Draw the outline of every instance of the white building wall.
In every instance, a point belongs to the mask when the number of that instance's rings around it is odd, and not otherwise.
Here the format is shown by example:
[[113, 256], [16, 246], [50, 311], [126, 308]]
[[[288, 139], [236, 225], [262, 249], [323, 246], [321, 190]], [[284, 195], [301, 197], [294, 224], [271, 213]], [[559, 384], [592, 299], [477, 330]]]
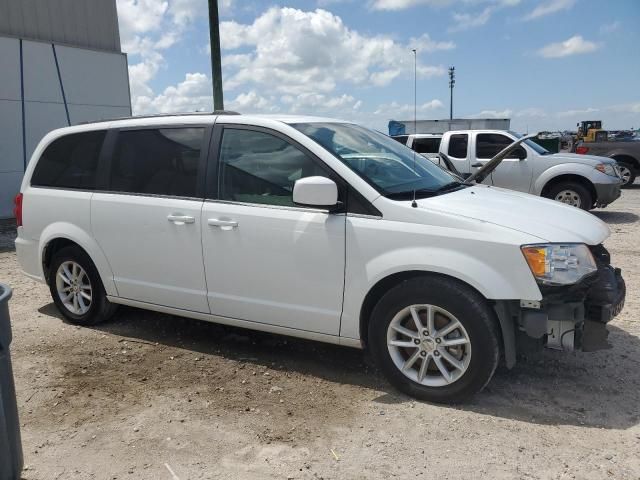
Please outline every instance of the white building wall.
[[12, 217], [13, 198], [18, 193], [25, 166], [38, 143], [44, 135], [53, 129], [84, 122], [127, 116], [131, 115], [129, 84], [126, 55], [119, 53], [92, 50], [0, 36], [0, 218]]

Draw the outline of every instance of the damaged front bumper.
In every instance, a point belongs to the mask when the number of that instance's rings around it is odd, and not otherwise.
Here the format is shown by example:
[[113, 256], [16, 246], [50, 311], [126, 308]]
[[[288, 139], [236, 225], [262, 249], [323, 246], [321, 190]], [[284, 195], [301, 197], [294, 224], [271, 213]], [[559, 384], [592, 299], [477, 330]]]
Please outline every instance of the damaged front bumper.
[[[519, 310], [518, 321], [519, 330], [536, 343], [549, 348], [568, 351], [578, 350], [585, 351], [594, 351], [612, 347], [607, 343], [608, 331], [606, 324], [621, 312], [624, 307], [626, 288], [620, 269], [611, 266], [609, 254], [602, 245], [590, 247], [598, 266], [597, 272], [574, 285], [563, 287], [541, 286], [543, 298], [537, 305], [522, 304]], [[519, 334], [520, 343], [528, 343]]]

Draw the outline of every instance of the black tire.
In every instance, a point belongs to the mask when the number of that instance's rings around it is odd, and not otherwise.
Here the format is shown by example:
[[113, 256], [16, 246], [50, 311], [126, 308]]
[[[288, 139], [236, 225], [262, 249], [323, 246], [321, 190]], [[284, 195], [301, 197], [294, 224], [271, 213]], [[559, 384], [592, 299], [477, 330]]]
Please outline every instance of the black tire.
[[[483, 297], [466, 285], [453, 279], [436, 276], [426, 276], [405, 281], [387, 292], [379, 301], [373, 310], [369, 325], [368, 337], [370, 350], [374, 359], [391, 384], [403, 392], [418, 399], [439, 403], [459, 403], [482, 390], [490, 380], [498, 364], [500, 354], [499, 335], [496, 316]], [[433, 305], [443, 309], [455, 316], [465, 329], [471, 343], [471, 352], [467, 369], [456, 381], [442, 386], [428, 386], [408, 377], [395, 365], [387, 344], [387, 333], [395, 314], [412, 305]]]
[[549, 199], [556, 200], [556, 197], [562, 192], [568, 192], [566, 191], [574, 192], [579, 197], [580, 203], [579, 208], [589, 211], [594, 207], [595, 200], [589, 190], [581, 184], [576, 182], [566, 181], [568, 182], [561, 182], [549, 188], [544, 196]]
[[[54, 302], [61, 314], [71, 323], [84, 326], [94, 325], [107, 320], [115, 314], [118, 306], [112, 303], [107, 300], [105, 291], [98, 272], [90, 257], [79, 247], [70, 246], [61, 249], [53, 255], [50, 266], [49, 273], [49, 287]], [[86, 273], [91, 285], [91, 300], [88, 310], [82, 314], [76, 314], [66, 307], [61, 299], [57, 289], [57, 274], [58, 270], [63, 263], [73, 261], [80, 266]]]
[[636, 179], [637, 173], [635, 168], [632, 164], [622, 161], [617, 161], [619, 166], [628, 169], [629, 173], [629, 177], [626, 183], [623, 179], [623, 183], [620, 188], [630, 188], [634, 183]]

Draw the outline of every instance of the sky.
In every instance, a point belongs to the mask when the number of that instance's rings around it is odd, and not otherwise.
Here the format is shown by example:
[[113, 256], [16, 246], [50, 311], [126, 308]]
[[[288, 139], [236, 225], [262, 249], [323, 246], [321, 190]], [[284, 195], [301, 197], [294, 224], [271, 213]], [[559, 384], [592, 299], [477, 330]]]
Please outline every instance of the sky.
[[[417, 72], [417, 114], [419, 119], [440, 119], [449, 117], [448, 67], [455, 65], [454, 118], [511, 118], [512, 129], [522, 132], [574, 129], [579, 120], [603, 120], [606, 129], [640, 128], [640, 8], [639, 0], [390, 0], [219, 0], [225, 108], [243, 113], [296, 113], [348, 119], [386, 132], [388, 121], [414, 118], [414, 65]], [[213, 109], [211, 79], [207, 0], [117, 0], [122, 49], [128, 55], [133, 114], [209, 111]]]

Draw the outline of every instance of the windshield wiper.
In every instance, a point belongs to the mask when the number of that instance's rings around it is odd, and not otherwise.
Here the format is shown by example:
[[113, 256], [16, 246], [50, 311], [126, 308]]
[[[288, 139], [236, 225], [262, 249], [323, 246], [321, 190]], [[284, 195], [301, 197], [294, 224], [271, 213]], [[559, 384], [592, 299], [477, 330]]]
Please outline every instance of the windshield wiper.
[[440, 193], [455, 189], [462, 186], [467, 186], [463, 183], [458, 181], [453, 181], [442, 186], [435, 190], [434, 193]]
[[399, 200], [406, 199], [412, 199], [414, 195], [414, 191], [416, 197], [426, 197], [430, 196], [437, 195], [437, 190], [429, 189], [418, 189], [414, 190], [410, 190], [398, 192], [393, 192], [383, 195], [387, 198]]
[[[439, 187], [435, 189], [416, 189], [414, 194], [418, 197], [423, 197], [435, 196], [448, 191], [467, 186], [463, 183], [458, 181], [453, 181]], [[405, 191], [388, 193], [384, 195], [386, 198], [395, 199], [409, 199], [413, 198], [414, 190], [407, 190]]]

